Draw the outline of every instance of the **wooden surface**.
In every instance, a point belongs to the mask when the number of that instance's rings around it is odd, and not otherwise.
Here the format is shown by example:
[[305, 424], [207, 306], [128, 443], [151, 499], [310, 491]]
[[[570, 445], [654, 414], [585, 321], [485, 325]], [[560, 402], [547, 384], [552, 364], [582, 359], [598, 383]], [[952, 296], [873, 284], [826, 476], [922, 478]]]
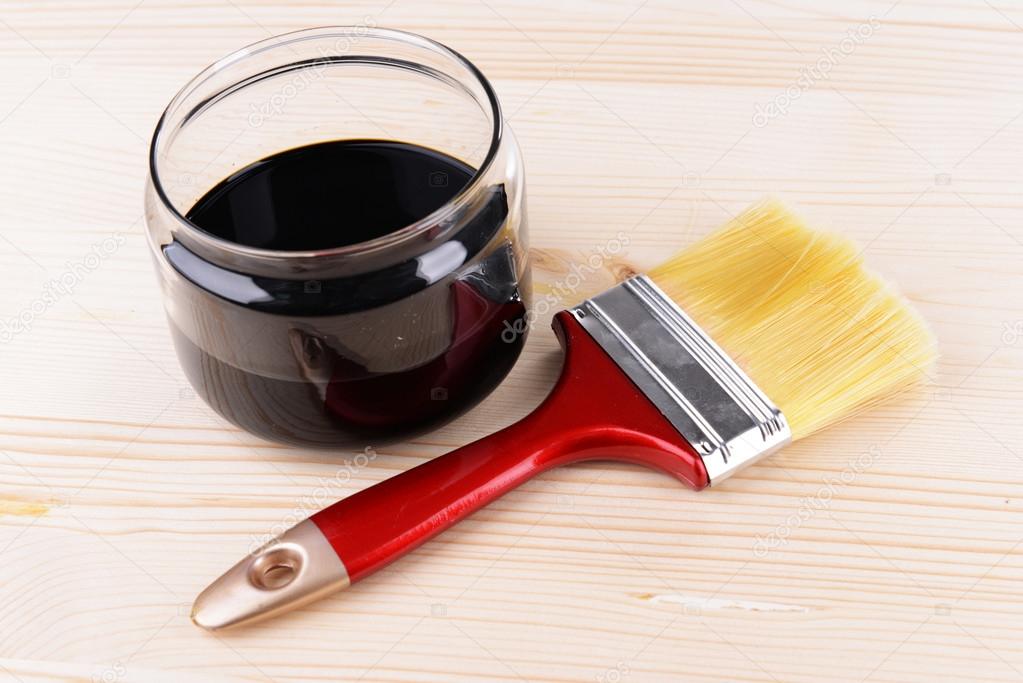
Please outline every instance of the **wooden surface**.
[[[577, 681], [1015, 681], [1023, 678], [1023, 385], [1023, 3], [1002, 0], [725, 1], [457, 2], [273, 3], [261, 0], [4, 1], [0, 5], [0, 320], [28, 315], [29, 328], [3, 338], [0, 356], [0, 681], [572, 680]], [[213, 637], [190, 624], [187, 609], [194, 595], [271, 528], [520, 418], [543, 397], [557, 370], [556, 344], [542, 319], [512, 375], [482, 406], [448, 427], [415, 442], [379, 450], [377, 459], [344, 475], [346, 456], [266, 444], [223, 423], [190, 391], [175, 359], [142, 232], [141, 203], [148, 137], [164, 104], [193, 73], [222, 54], [267, 35], [316, 24], [387, 25], [426, 33], [464, 52], [493, 79], [526, 155], [537, 288], [549, 292], [571, 266], [623, 230], [630, 238], [622, 260], [585, 279], [579, 297], [606, 287], [631, 266], [648, 267], [767, 192], [798, 202], [807, 215], [861, 241], [870, 264], [896, 281], [935, 326], [943, 355], [932, 387], [787, 450], [709, 492], [692, 493], [664, 476], [630, 466], [589, 464], [547, 474], [350, 591], [266, 625]], [[75, 266], [108, 237], [117, 244], [90, 270]], [[753, 120], [792, 85], [787, 113]], [[47, 298], [48, 282], [79, 271], [71, 291]], [[831, 54], [829, 77], [807, 79], [805, 69]], [[846, 54], [840, 48], [850, 29], [871, 33]]]

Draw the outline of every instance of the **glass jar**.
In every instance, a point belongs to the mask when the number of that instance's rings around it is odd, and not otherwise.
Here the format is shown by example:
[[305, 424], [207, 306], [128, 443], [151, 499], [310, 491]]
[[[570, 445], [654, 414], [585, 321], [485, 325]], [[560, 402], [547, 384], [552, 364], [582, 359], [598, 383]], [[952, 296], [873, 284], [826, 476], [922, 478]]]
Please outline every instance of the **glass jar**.
[[[222, 416], [254, 434], [287, 443], [327, 446], [364, 446], [398, 439], [439, 425], [476, 404], [502, 380], [518, 357], [525, 339], [528, 275], [523, 160], [491, 86], [476, 67], [459, 54], [431, 40], [405, 32], [365, 27], [335, 27], [304, 30], [268, 39], [231, 54], [202, 71], [174, 97], [159, 122], [152, 141], [145, 204], [147, 230], [178, 359], [195, 390]], [[445, 205], [405, 227], [369, 241], [314, 251], [288, 251], [258, 248], [217, 237], [185, 218], [196, 202], [221, 181], [253, 163], [280, 152], [319, 142], [368, 139], [405, 142], [441, 152], [476, 170], [467, 183]]]

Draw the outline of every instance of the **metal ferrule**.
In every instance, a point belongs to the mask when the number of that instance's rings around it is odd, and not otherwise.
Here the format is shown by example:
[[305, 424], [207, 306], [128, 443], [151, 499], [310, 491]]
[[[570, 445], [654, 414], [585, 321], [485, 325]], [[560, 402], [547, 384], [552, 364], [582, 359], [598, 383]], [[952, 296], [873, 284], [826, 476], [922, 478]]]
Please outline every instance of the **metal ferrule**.
[[791, 439], [791, 431], [782, 413], [724, 351], [669, 297], [645, 276], [636, 276], [570, 310], [584, 328], [611, 357], [701, 456], [712, 484], [720, 482], [741, 468], [787, 444]]

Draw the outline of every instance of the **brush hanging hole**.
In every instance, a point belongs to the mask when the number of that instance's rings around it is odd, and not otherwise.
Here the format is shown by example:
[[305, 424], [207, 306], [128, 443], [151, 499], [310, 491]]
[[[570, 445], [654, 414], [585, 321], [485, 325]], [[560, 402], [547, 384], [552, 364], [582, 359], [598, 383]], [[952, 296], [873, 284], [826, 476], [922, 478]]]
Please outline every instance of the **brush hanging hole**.
[[250, 582], [256, 587], [263, 590], [275, 590], [283, 588], [292, 583], [298, 575], [302, 565], [300, 554], [291, 548], [283, 547], [269, 550], [256, 557], [250, 568], [249, 575]]

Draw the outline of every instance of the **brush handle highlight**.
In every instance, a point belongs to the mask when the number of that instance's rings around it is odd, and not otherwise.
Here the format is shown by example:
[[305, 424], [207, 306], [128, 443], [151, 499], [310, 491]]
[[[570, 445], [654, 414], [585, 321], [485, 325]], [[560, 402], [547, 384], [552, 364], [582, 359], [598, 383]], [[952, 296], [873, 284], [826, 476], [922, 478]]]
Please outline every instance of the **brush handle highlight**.
[[567, 312], [557, 315], [554, 326], [566, 354], [559, 381], [546, 400], [529, 416], [503, 430], [374, 485], [319, 512], [310, 518], [340, 558], [352, 583], [381, 568], [533, 476], [552, 467], [588, 459], [628, 460], [661, 469], [699, 489], [709, 482], [701, 459], [665, 418]]

